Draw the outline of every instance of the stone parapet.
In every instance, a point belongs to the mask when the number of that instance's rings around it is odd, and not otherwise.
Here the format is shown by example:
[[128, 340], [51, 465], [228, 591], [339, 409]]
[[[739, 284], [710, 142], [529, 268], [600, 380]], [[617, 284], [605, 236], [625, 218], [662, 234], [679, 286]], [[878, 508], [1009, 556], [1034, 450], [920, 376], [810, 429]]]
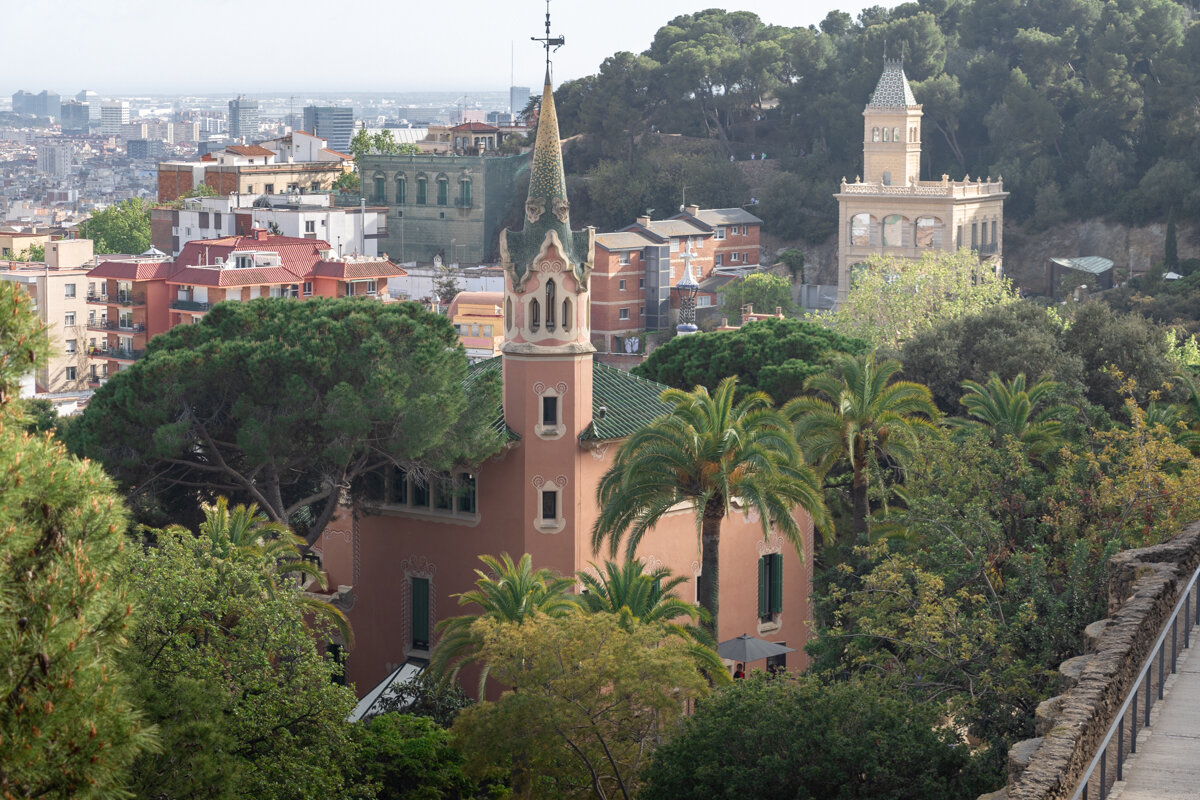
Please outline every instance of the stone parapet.
[[962, 181], [951, 181], [947, 177], [940, 181], [914, 181], [909, 184], [890, 185], [876, 182], [859, 182], [849, 183], [843, 179], [840, 186], [841, 195], [909, 196], [941, 197], [948, 198], [966, 198], [1006, 194], [1003, 189], [1002, 178], [995, 181], [979, 179], [972, 181], [968, 177]]
[[1156, 546], [1126, 551], [1113, 556], [1108, 563], [1109, 618], [1086, 628], [1087, 656], [1070, 659], [1060, 668], [1072, 688], [1040, 705], [1037, 714], [1038, 739], [1017, 743], [1010, 752], [1008, 785], [998, 792], [979, 799], [1002, 797], [1011, 800], [1068, 800], [1096, 754], [1125, 698], [1136, 684], [1142, 666], [1151, 653], [1184, 588], [1200, 562], [1200, 521], [1190, 525], [1170, 541]]

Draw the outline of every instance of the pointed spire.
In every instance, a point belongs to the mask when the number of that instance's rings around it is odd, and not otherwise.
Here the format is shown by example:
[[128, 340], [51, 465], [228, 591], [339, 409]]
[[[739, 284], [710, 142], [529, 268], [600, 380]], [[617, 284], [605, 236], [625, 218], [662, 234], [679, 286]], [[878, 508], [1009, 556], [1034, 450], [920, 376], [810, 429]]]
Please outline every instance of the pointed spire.
[[913, 107], [917, 105], [903, 68], [903, 59], [889, 59], [885, 57], [883, 72], [868, 104], [869, 108], [896, 108]]
[[[567, 200], [564, 170], [557, 118], [549, 70], [547, 69], [533, 154], [527, 202], [527, 210], [539, 205], [541, 213], [553, 213], [563, 208]], [[569, 217], [562, 221], [569, 227]]]

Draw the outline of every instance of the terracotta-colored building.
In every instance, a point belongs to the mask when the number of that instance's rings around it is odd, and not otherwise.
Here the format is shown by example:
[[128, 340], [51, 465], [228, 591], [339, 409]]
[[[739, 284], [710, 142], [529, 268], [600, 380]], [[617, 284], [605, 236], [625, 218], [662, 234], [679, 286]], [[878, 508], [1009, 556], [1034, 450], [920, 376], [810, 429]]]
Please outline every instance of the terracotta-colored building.
[[[358, 641], [347, 659], [348, 676], [362, 694], [407, 661], [427, 658], [437, 642], [437, 622], [463, 612], [455, 596], [472, 588], [479, 554], [531, 554], [534, 565], [570, 575], [605, 557], [592, 551], [590, 533], [598, 512], [595, 489], [623, 439], [669, 409], [658, 400], [663, 387], [592, 360], [595, 230], [571, 231], [553, 96], [547, 80], [534, 155], [523, 230], [502, 232], [500, 246], [505, 277], [502, 355], [473, 365], [470, 376], [499, 372], [503, 385], [502, 420], [506, 441], [502, 452], [480, 464], [463, 464], [452, 473], [422, 480], [395, 467], [373, 482], [366, 505], [333, 521], [315, 547], [347, 608]], [[810, 616], [811, 560], [805, 561], [776, 532], [764, 540], [760, 521], [736, 499], [721, 534], [720, 639], [748, 633], [795, 647], [785, 666], [802, 668]], [[689, 579], [681, 595], [695, 601], [695, 578], [700, 569], [696, 518], [683, 504], [645, 537], [636, 555], [650, 567], [665, 566]], [[811, 519], [800, 518], [811, 553]]]
[[165, 255], [118, 259], [102, 262], [87, 273], [89, 310], [87, 328], [97, 336], [88, 339], [92, 381], [100, 382], [112, 373], [130, 365], [144, 353], [149, 338], [176, 325], [196, 323], [215, 304], [224, 300], [243, 301], [261, 297], [363, 296], [387, 300], [387, 278], [406, 275], [403, 269], [383, 258], [338, 258], [325, 240], [271, 235], [257, 227], [248, 234], [189, 242], [173, 261]]
[[503, 308], [503, 292], [481, 292], [460, 292], [452, 299], [447, 312], [457, 331], [459, 339], [467, 353], [468, 360], [472, 363], [497, 356], [504, 341]]
[[761, 219], [740, 208], [701, 209], [693, 205], [669, 219], [654, 221], [645, 216], [618, 232], [597, 234], [592, 293], [592, 343], [600, 353], [623, 353], [628, 339], [646, 331], [665, 330], [673, 325], [670, 309], [679, 304], [670, 291], [683, 276], [685, 262], [690, 255], [692, 274], [702, 285], [696, 302], [701, 309], [716, 304], [715, 287], [728, 278], [756, 269], [759, 263]]

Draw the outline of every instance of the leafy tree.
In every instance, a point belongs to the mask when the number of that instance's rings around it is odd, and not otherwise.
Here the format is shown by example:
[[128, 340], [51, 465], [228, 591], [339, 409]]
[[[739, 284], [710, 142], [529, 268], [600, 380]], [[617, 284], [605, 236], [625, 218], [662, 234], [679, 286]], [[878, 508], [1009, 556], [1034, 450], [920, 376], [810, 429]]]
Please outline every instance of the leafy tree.
[[393, 684], [390, 690], [380, 698], [377, 706], [384, 713], [398, 713], [403, 715], [425, 717], [444, 728], [450, 727], [460, 711], [475, 702], [456, 682], [445, 680], [429, 671], [425, 671], [400, 684]]
[[355, 133], [351, 140], [349, 147], [350, 154], [354, 156], [356, 163], [363, 156], [371, 153], [373, 148], [372, 136], [368, 133], [364, 123]]
[[791, 299], [791, 284], [786, 278], [765, 272], [755, 272], [743, 278], [735, 279], [719, 289], [718, 293], [725, 309], [736, 310], [750, 304], [757, 313], [774, 314], [776, 309], [781, 309], [785, 315], [793, 315], [799, 310]]
[[[555, 616], [565, 613], [574, 607], [565, 593], [574, 586], [574, 579], [557, 575], [547, 568], [533, 569], [531, 556], [526, 552], [515, 564], [510, 555], [504, 552], [499, 559], [489, 555], [478, 556], [489, 569], [490, 574], [476, 568], [476, 589], [458, 595], [459, 606], [477, 605], [483, 612], [447, 618], [438, 623], [439, 638], [432, 655], [429, 670], [436, 676], [455, 677], [464, 666], [479, 660], [480, 638], [474, 624], [481, 618], [520, 623], [536, 614]], [[479, 683], [479, 696], [483, 696], [490, 665], [485, 660]]]
[[920, 332], [944, 323], [1012, 302], [1016, 299], [1010, 280], [996, 276], [992, 266], [980, 262], [974, 251], [964, 249], [950, 253], [943, 251], [927, 251], [917, 260], [874, 255], [852, 270], [850, 289], [846, 301], [826, 319], [839, 331], [897, 349]]
[[214, 197], [218, 196], [216, 190], [206, 183], [201, 183], [185, 194], [181, 195], [181, 198]]
[[439, 270], [434, 280], [434, 292], [440, 305], [448, 306], [461, 290], [457, 275], [447, 265], [443, 265]]
[[797, 441], [802, 444], [807, 458], [825, 475], [840, 462], [848, 462], [853, 476], [851, 491], [854, 533], [866, 533], [869, 510], [868, 494], [872, 473], [878, 474], [887, 462], [903, 464], [912, 458], [919, 430], [938, 414], [928, 389], [922, 385], [893, 379], [900, 370], [900, 363], [891, 359], [877, 363], [873, 353], [856, 357], [842, 356], [828, 372], [808, 378], [804, 387], [811, 393], [791, 400], [783, 408], [784, 415], [794, 421]]
[[963, 429], [986, 430], [997, 443], [1006, 437], [1013, 437], [1026, 448], [1031, 458], [1041, 459], [1065, 445], [1063, 421], [1074, 415], [1074, 408], [1059, 404], [1034, 411], [1054, 395], [1057, 387], [1053, 381], [1042, 380], [1027, 389], [1023, 372], [1006, 384], [993, 372], [986, 385], [966, 380], [963, 385], [966, 392], [961, 401], [968, 411], [969, 419], [951, 419], [951, 423]]
[[943, 721], [936, 706], [915, 704], [884, 682], [871, 679], [829, 684], [808, 676], [767, 679], [760, 675], [736, 682], [699, 706], [659, 747], [645, 773], [644, 800], [697, 800], [715, 797], [753, 797], [765, 800], [832, 798], [839, 800], [873, 800], [879, 798], [931, 800], [972, 797], [991, 787], [977, 760]]
[[686, 702], [707, 695], [707, 684], [684, 643], [658, 626], [634, 621], [624, 625], [616, 615], [573, 613], [554, 618], [538, 613], [519, 623], [484, 617], [471, 627], [481, 643], [480, 656], [498, 681], [509, 688], [496, 702], [482, 702], [461, 712], [452, 731], [467, 755], [470, 774], [489, 773], [495, 764], [511, 763], [515, 795], [532, 798], [585, 797], [632, 799], [638, 795], [640, 768], [662, 732], [683, 714]]
[[787, 319], [764, 319], [743, 326], [736, 330], [705, 333], [675, 338], [654, 350], [646, 360], [634, 368], [634, 374], [683, 390], [700, 385], [713, 390], [725, 376], [737, 376], [739, 391], [744, 394], [762, 391], [781, 402], [800, 394], [806, 379], [827, 367], [838, 353], [859, 354], [866, 349], [866, 341], [848, 337], [817, 323]]
[[23, 262], [45, 262], [45, 246], [38, 244], [32, 244], [13, 258], [14, 261]]
[[695, 512], [701, 547], [701, 574], [698, 580], [698, 602], [712, 617], [704, 626], [713, 636], [718, 629], [719, 545], [722, 525], [735, 495], [759, 513], [765, 538], [774, 524], [803, 557], [803, 530], [793, 516], [798, 507], [809, 514], [818, 528], [826, 529], [827, 515], [814, 473], [805, 465], [785, 417], [772, 408], [770, 397], [760, 392], [751, 393], [735, 404], [736, 378], [723, 379], [712, 395], [701, 385], [691, 392], [671, 388], [663, 392], [662, 399], [673, 411], [635, 432], [618, 450], [612, 465], [599, 482], [597, 497], [601, 512], [592, 529], [592, 546], [597, 552], [606, 541], [614, 556], [624, 538], [630, 559], [646, 532], [679, 502], [687, 502]]
[[331, 681], [337, 665], [317, 650], [323, 627], [310, 628], [296, 586], [276, 586], [276, 573], [255, 550], [235, 549], [218, 558], [225, 545], [206, 530], [198, 536], [179, 529], [156, 532], [153, 544], [129, 565], [129, 583], [135, 604], [143, 610], [121, 664], [134, 675], [143, 707], [162, 733], [162, 753], [140, 756], [133, 769], [133, 787], [139, 796], [174, 798], [349, 798], [355, 795], [350, 778], [356, 755], [347, 718], [354, 704], [353, 693]]
[[421, 151], [420, 147], [413, 143], [406, 143], [408, 142], [398, 144], [395, 153], [401, 155], [420, 155], [422, 151]]
[[149, 249], [151, 241], [150, 214], [151, 204], [141, 198], [128, 198], [94, 213], [79, 225], [79, 237], [94, 240], [94, 253], [101, 254], [121, 253], [126, 254], [139, 254]]
[[780, 253], [777, 259], [780, 263], [784, 264], [788, 269], [793, 281], [798, 280], [803, 281], [804, 276], [803, 271], [805, 264], [805, 255], [803, 251], [795, 248], [790, 248]]
[[16, 284], [0, 284], [0, 416], [0, 534], [0, 689], [6, 701], [0, 705], [0, 793], [10, 797], [87, 798], [123, 798], [127, 769], [135, 756], [156, 743], [131, 698], [128, 673], [115, 663], [131, 620], [126, 588], [119, 582], [126, 514], [110, 483], [97, 465], [74, 459], [48, 434], [28, 434], [18, 409], [7, 399], [21, 373], [47, 352], [45, 334], [31, 308], [29, 296]]
[[368, 474], [393, 464], [415, 469], [442, 469], [486, 457], [498, 444], [489, 424], [498, 400], [495, 383], [474, 381], [464, 389], [467, 362], [449, 321], [409, 303], [384, 304], [361, 300], [314, 298], [301, 303], [281, 298], [219, 304], [197, 325], [179, 326], [151, 340], [146, 356], [102, 385], [70, 434], [74, 450], [100, 460], [131, 491], [134, 502], [153, 509], [155, 503], [187, 509], [221, 494], [256, 503], [272, 521], [299, 527], [309, 544], [317, 540], [347, 487], [356, 492]]
[[361, 765], [360, 784], [379, 788], [373, 796], [381, 800], [455, 800], [478, 796], [476, 782], [463, 773], [464, 756], [454, 746], [450, 733], [426, 717], [388, 713], [375, 716], [363, 725], [359, 761]]
[[686, 641], [699, 668], [713, 681], [729, 677], [724, 665], [715, 651], [716, 641], [703, 629], [694, 624], [708, 617], [705, 610], [682, 599], [674, 589], [688, 580], [686, 576], [671, 576], [671, 571], [664, 566], [647, 573], [641, 561], [631, 559], [619, 564], [610, 560], [605, 562], [603, 573], [592, 563], [592, 571], [579, 571], [577, 576], [585, 591], [576, 597], [580, 605], [589, 612], [615, 614], [625, 626], [637, 622], [664, 626], [664, 630]]
[[960, 413], [961, 385], [963, 381], [986, 382], [993, 371], [1001, 380], [1008, 381], [1025, 372], [1034, 380], [1048, 379], [1057, 381], [1066, 397], [1082, 397], [1084, 369], [1081, 357], [1065, 350], [1060, 341], [1064, 327], [1062, 319], [1053, 312], [1026, 300], [990, 308], [980, 313], [944, 322], [918, 333], [903, 344], [902, 357], [905, 378], [928, 386], [940, 410], [948, 414]]
[[395, 139], [391, 129], [384, 129], [371, 136], [371, 148], [373, 152], [385, 155], [397, 154], [399, 151], [399, 146]]
[[344, 172], [334, 181], [333, 186], [338, 192], [349, 194], [353, 194], [361, 191], [361, 177], [357, 171], [352, 172]]

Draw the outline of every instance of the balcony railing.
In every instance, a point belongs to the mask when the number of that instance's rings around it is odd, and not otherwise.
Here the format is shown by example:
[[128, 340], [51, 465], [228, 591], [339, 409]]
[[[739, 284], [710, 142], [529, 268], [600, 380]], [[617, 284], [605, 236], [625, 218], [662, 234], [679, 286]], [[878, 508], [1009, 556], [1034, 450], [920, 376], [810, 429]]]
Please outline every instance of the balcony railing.
[[475, 206], [471, 198], [462, 198], [460, 197], [455, 199], [454, 205], [459, 208], [471, 208]]
[[130, 292], [118, 292], [114, 295], [109, 295], [109, 300], [108, 302], [126, 306], [139, 306], [145, 304], [145, 294], [137, 294]]
[[980, 255], [991, 255], [995, 254], [999, 251], [999, 247], [997, 243], [993, 242], [990, 243], [979, 245], [975, 248]]
[[102, 319], [95, 321], [89, 320], [86, 327], [90, 329], [129, 333], [143, 333], [147, 330], [144, 323], [138, 323], [123, 324], [116, 322]]
[[86, 298], [86, 302], [91, 303], [95, 303], [108, 304], [108, 295], [104, 293], [88, 292]]
[[128, 361], [134, 361], [144, 356], [145, 350], [131, 349], [116, 347], [102, 348], [98, 347], [88, 348], [88, 355], [92, 357]]
[[192, 312], [205, 312], [211, 309], [212, 303], [178, 299], [171, 301], [170, 309], [174, 310]]

